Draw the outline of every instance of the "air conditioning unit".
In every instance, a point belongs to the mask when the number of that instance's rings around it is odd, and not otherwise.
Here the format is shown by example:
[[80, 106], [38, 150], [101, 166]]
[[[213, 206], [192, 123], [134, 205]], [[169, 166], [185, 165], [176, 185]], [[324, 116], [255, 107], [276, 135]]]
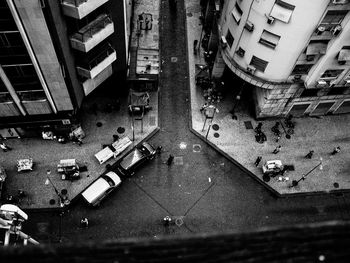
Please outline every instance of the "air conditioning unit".
[[316, 84], [317, 88], [323, 88], [327, 86], [327, 82], [324, 80], [318, 80], [317, 82], [317, 86]]
[[346, 80], [345, 79], [345, 83], [344, 86], [349, 87], [350, 85], [350, 79]]
[[340, 25], [338, 25], [336, 26], [331, 29], [331, 33], [335, 36], [339, 35], [339, 34], [342, 30], [342, 26]]
[[294, 74], [293, 81], [295, 82], [299, 82], [301, 79], [302, 75], [298, 74], [296, 74], [295, 76]]
[[317, 31], [315, 31], [317, 35], [321, 35], [326, 29], [324, 26], [320, 26], [315, 30]]
[[256, 68], [252, 66], [248, 66], [247, 69], [248, 72], [252, 74], [254, 74], [256, 69]]
[[221, 36], [221, 37], [220, 41], [223, 48], [226, 48], [228, 43], [227, 42], [226, 38], [224, 37], [226, 36]]
[[274, 17], [270, 16], [268, 16], [267, 21], [268, 24], [273, 24], [273, 23], [275, 19]]
[[347, 4], [348, 2], [348, 0], [332, 0], [332, 3], [335, 4]]
[[254, 29], [254, 24], [252, 22], [248, 21], [247, 21], [244, 27], [246, 29], [250, 32], [252, 32]]

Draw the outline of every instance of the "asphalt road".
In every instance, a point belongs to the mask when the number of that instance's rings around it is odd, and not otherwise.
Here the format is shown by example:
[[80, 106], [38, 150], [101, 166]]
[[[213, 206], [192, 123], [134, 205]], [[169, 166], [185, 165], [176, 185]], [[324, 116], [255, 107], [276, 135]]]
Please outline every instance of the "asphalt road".
[[[299, 223], [308, 223], [329, 220], [350, 220], [350, 210], [349, 195], [330, 195], [284, 198], [276, 198], [265, 188], [189, 131], [189, 95], [185, 31], [185, 15], [183, 3], [179, 0], [176, 14], [170, 14], [167, 0], [163, 1], [160, 30], [161, 52], [163, 61], [160, 84], [160, 130], [150, 141], [155, 145], [163, 145], [163, 153], [140, 169], [134, 177], [124, 182], [119, 189], [115, 191], [96, 209], [87, 207], [84, 203], [79, 201], [60, 217], [57, 212], [30, 212], [30, 220], [24, 227], [25, 232], [42, 242], [84, 242], [89, 240], [98, 241], [115, 238], [128, 237], [153, 237], [163, 235], [184, 235], [193, 233], [238, 231], [239, 232], [270, 226], [283, 226]], [[161, 221], [167, 214], [176, 218], [178, 225], [173, 224], [166, 228]], [[79, 222], [82, 217], [87, 217], [90, 222], [90, 227], [82, 230], [79, 226]], [[175, 157], [172, 166], [164, 164], [170, 153]]]

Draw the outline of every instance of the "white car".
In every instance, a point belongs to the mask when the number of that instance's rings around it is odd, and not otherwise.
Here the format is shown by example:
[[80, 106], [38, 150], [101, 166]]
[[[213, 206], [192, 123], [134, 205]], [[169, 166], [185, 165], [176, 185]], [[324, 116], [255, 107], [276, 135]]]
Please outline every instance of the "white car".
[[121, 180], [119, 176], [115, 173], [111, 171], [100, 177], [82, 192], [83, 197], [89, 204], [93, 206], [97, 206], [105, 197], [121, 183]]
[[282, 173], [284, 167], [283, 166], [281, 160], [270, 160], [272, 161], [267, 161], [262, 167], [263, 173], [264, 175], [268, 175], [273, 177], [277, 175]]

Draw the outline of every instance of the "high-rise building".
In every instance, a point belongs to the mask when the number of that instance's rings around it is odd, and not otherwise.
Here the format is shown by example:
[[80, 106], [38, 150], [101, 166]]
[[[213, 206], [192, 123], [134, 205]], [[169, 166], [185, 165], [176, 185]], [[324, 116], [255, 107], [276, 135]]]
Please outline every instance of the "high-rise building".
[[291, 114], [295, 116], [350, 113], [350, 4], [348, 0], [228, 0], [202, 0], [206, 30], [210, 31], [206, 48], [213, 53], [213, 59], [212, 76], [219, 78], [227, 68], [241, 79], [253, 86], [256, 116], [258, 118], [280, 116]]
[[[25, 129], [39, 125], [69, 125], [82, 104], [84, 97], [88, 95], [102, 83], [114, 74], [126, 75], [128, 56], [128, 50], [130, 31], [130, 21], [132, 6], [131, 0], [121, 0], [115, 1], [99, 0], [5, 0], [0, 2], [0, 128], [15, 128], [11, 132], [21, 134]], [[115, 85], [116, 92], [122, 88]]]

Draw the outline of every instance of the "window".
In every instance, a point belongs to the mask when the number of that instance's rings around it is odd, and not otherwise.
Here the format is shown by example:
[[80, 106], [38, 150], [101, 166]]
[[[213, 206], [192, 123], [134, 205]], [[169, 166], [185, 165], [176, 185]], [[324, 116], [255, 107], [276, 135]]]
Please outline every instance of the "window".
[[343, 71], [343, 69], [337, 69], [335, 70], [327, 70], [321, 75], [321, 79], [336, 79]]
[[328, 91], [327, 95], [343, 95], [346, 90], [349, 88], [347, 87], [334, 87], [332, 88], [331, 88], [329, 92]]
[[259, 58], [255, 56], [253, 56], [251, 60], [250, 65], [254, 66], [257, 70], [264, 72], [268, 64], [268, 62]]
[[236, 52], [240, 57], [243, 57], [245, 54], [245, 50], [240, 47], [239, 48]]
[[330, 30], [341, 23], [345, 16], [347, 15], [348, 11], [344, 10], [329, 10], [326, 14], [318, 27], [323, 29], [323, 31], [328, 31]]
[[295, 7], [296, 6], [292, 5], [280, 0], [276, 0], [276, 1], [270, 13], [270, 16], [274, 17], [274, 18], [279, 20], [285, 23], [288, 23]]
[[312, 68], [313, 64], [300, 64], [295, 66], [292, 72], [292, 75], [299, 74], [308, 74], [309, 70]]
[[230, 31], [231, 30], [228, 30], [226, 36], [226, 40], [228, 44], [230, 47], [231, 48], [234, 41], [234, 39]]
[[268, 47], [275, 49], [279, 41], [280, 38], [281, 37], [268, 31], [264, 30], [259, 41], [259, 43], [260, 43]]
[[238, 25], [240, 21], [242, 16], [243, 12], [237, 3], [235, 3], [235, 6], [231, 13], [234, 19], [237, 23]]
[[304, 89], [304, 90], [300, 95], [300, 97], [316, 97], [318, 93], [321, 89]]
[[337, 58], [338, 59], [338, 63], [343, 65], [344, 64], [348, 61], [350, 61], [350, 46], [343, 46], [341, 50], [339, 52]]

